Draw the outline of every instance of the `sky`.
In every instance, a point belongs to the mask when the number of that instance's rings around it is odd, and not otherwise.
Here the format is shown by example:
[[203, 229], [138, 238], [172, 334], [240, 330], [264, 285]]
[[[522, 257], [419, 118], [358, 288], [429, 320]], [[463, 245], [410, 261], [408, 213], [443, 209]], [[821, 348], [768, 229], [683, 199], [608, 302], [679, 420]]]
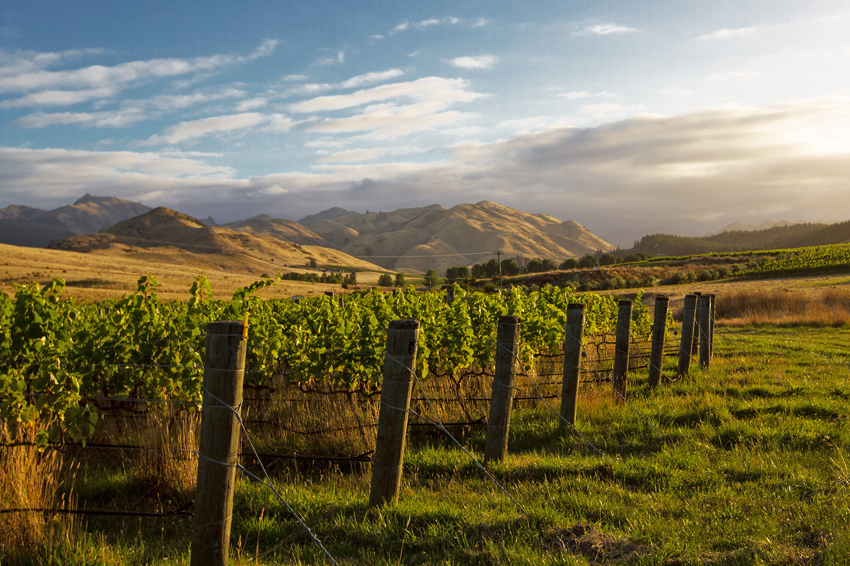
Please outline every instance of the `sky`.
[[87, 192], [165, 207], [222, 223], [264, 214], [295, 220], [334, 206], [360, 212], [440, 204], [446, 207], [485, 200], [578, 223], [623, 248], [646, 233], [703, 234], [735, 222], [759, 224], [767, 220], [830, 222], [850, 220], [850, 5], [844, 0], [739, 0], [507, 1], [463, 0], [418, 2], [302, 0], [234, 2], [32, 0], [0, 4], [0, 208], [13, 204], [48, 209], [71, 203]]

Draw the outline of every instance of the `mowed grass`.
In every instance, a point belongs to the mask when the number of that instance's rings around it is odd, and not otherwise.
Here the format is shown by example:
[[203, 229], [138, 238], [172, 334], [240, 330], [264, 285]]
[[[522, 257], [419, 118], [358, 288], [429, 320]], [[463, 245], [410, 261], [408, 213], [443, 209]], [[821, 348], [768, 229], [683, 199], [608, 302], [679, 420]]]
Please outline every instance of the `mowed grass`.
[[[580, 393], [577, 433], [562, 425], [546, 405], [522, 403], [513, 415], [508, 459], [487, 467], [496, 483], [447, 438], [418, 431], [410, 437], [400, 498], [395, 505], [369, 509], [370, 469], [277, 464], [272, 474], [274, 484], [339, 564], [842, 564], [850, 562], [850, 334], [848, 327], [749, 327], [716, 329], [714, 366], [677, 380], [674, 374], [675, 359], [666, 360], [663, 385], [651, 390], [642, 371], [629, 376], [628, 404], [616, 403], [606, 385], [589, 386]], [[20, 562], [39, 564], [188, 564], [193, 524], [185, 519], [92, 518], [57, 543], [45, 544]], [[268, 488], [242, 477], [235, 493], [231, 564], [329, 564], [329, 560]], [[142, 473], [128, 456], [80, 459], [74, 487], [75, 498], [89, 507], [176, 509], [191, 499], [180, 487]], [[477, 458], [483, 456], [484, 431], [477, 427], [458, 440]]]

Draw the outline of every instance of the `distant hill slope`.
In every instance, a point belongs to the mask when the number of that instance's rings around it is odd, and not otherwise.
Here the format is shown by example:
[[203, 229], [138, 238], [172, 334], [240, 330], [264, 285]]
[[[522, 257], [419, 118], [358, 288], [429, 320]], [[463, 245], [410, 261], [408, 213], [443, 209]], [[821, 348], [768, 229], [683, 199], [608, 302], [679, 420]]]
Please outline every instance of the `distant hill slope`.
[[744, 224], [739, 222], [735, 222], [726, 226], [717, 232], [705, 235], [707, 236], [716, 235], [725, 232], [748, 231], [755, 231], [766, 230], [777, 227], [783, 227], [793, 225], [794, 223], [784, 220], [776, 222], [768, 220], [758, 225], [750, 224]]
[[50, 211], [45, 211], [29, 207], [12, 205], [0, 210], [0, 243], [32, 247], [44, 247], [53, 240], [77, 234], [87, 234], [99, 231], [123, 220], [142, 214], [152, 209], [144, 205], [115, 197], [98, 197], [86, 194], [71, 205], [66, 205]]
[[277, 219], [265, 214], [262, 214], [249, 219], [225, 224], [218, 226], [240, 232], [249, 233], [249, 234], [270, 236], [283, 240], [304, 245], [329, 246], [328, 242], [318, 235], [297, 222], [284, 219]]
[[843, 243], [850, 241], [850, 220], [841, 223], [833, 224], [810, 223], [779, 225], [769, 229], [752, 231], [744, 230], [724, 232], [705, 237], [685, 237], [662, 234], [645, 235], [630, 252], [658, 253], [665, 255], [681, 256], [717, 252], [715, 253], [782, 249]]
[[338, 207], [334, 207], [316, 214], [307, 216], [297, 221], [300, 224], [305, 226], [316, 222], [320, 220], [333, 220], [339, 217], [357, 213]]
[[74, 236], [53, 242], [47, 247], [54, 249], [97, 254], [128, 256], [153, 262], [173, 263], [196, 267], [255, 274], [273, 274], [279, 269], [286, 271], [307, 266], [311, 258], [322, 264], [378, 269], [375, 265], [349, 256], [337, 250], [315, 246], [305, 246], [265, 235], [255, 235], [221, 227], [211, 227], [192, 217], [164, 207], [159, 207], [139, 216], [118, 223], [96, 234]]
[[424, 272], [433, 268], [443, 273], [447, 267], [473, 264], [495, 257], [495, 250], [501, 250], [506, 257], [517, 255], [561, 261], [599, 250], [609, 251], [614, 247], [595, 236], [582, 226], [572, 221], [563, 222], [545, 214], [531, 214], [486, 201], [475, 204], [463, 204], [447, 209], [438, 205], [385, 212], [374, 212], [341, 216], [332, 220], [322, 219], [306, 226], [334, 245], [354, 256], [367, 258], [388, 269]]

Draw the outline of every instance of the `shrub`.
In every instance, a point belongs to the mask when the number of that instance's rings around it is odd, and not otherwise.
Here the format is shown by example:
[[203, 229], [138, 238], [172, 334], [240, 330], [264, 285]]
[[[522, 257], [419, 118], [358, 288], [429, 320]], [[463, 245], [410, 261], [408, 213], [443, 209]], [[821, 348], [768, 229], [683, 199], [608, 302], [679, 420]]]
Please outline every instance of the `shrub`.
[[559, 267], [557, 267], [561, 270], [565, 270], [574, 269], [578, 266], [578, 262], [575, 258], [570, 258], [561, 263]]
[[378, 285], [384, 287], [392, 287], [394, 282], [391, 274], [384, 273], [379, 276], [378, 281]]
[[686, 275], [684, 273], [680, 272], [676, 272], [672, 277], [672, 284], [678, 285], [680, 284], [684, 284], [688, 280]]

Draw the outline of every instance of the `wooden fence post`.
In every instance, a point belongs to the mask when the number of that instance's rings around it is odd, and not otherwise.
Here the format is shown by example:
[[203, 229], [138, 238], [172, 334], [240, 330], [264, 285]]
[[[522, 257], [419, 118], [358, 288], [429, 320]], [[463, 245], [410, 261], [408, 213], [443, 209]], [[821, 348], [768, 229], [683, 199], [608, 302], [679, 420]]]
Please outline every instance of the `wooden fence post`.
[[[580, 372], [585, 316], [585, 305], [580, 303], [570, 303], [567, 308], [567, 317], [565, 337], [563, 367], [563, 375], [560, 414], [564, 421], [575, 426], [577, 408], [577, 397]], [[560, 426], [564, 426], [563, 420]]]
[[709, 355], [714, 359], [714, 303], [717, 298], [717, 295], [709, 295], [711, 298], [711, 317], [709, 320], [710, 324], [709, 327], [710, 327], [708, 335], [709, 337]]
[[455, 292], [453, 284], [446, 289], [447, 294], [446, 297], [448, 304], [452, 304], [454, 302], [455, 298]]
[[515, 316], [500, 316], [498, 324], [497, 339], [495, 361], [495, 373], [493, 383], [490, 408], [484, 450], [484, 461], [503, 460], [507, 454], [510, 417], [516, 383], [516, 368], [518, 351], [520, 324], [520, 318]]
[[694, 334], [695, 319], [697, 306], [697, 296], [693, 294], [685, 296], [684, 300], [683, 319], [681, 333], [681, 339], [677, 375], [684, 375], [688, 373], [692, 352], [692, 345]]
[[667, 296], [660, 295], [656, 297], [655, 304], [654, 321], [652, 331], [650, 362], [648, 381], [649, 385], [653, 387], [658, 385], [661, 377], [665, 343], [666, 337], [666, 328], [669, 300]]
[[191, 566], [224, 566], [228, 560], [234, 488], [239, 449], [240, 425], [234, 410], [238, 412], [242, 401], [245, 357], [246, 353], [245, 324], [236, 321], [210, 323], [207, 328], [202, 419], [200, 433], [198, 470], [194, 517], [194, 531], [191, 553]]
[[378, 506], [396, 501], [399, 495], [407, 430], [408, 416], [413, 385], [419, 330], [419, 321], [411, 319], [393, 320], [388, 327], [378, 428], [374, 455], [369, 506]]
[[693, 330], [692, 347], [691, 352], [692, 358], [696, 358], [698, 356], [700, 343], [699, 334], [699, 323], [701, 315], [700, 313], [701, 303], [700, 299], [703, 293], [698, 291], [693, 293], [696, 297], [695, 318], [695, 325]]
[[699, 297], [699, 324], [698, 322], [700, 346], [699, 352], [700, 358], [700, 366], [704, 368], [709, 368], [711, 361], [711, 295], [703, 295]]
[[629, 363], [629, 351], [631, 332], [631, 316], [633, 303], [629, 300], [620, 300], [618, 304], [618, 316], [616, 334], [615, 353], [613, 371], [613, 385], [618, 404], [624, 402], [626, 397], [627, 376]]

